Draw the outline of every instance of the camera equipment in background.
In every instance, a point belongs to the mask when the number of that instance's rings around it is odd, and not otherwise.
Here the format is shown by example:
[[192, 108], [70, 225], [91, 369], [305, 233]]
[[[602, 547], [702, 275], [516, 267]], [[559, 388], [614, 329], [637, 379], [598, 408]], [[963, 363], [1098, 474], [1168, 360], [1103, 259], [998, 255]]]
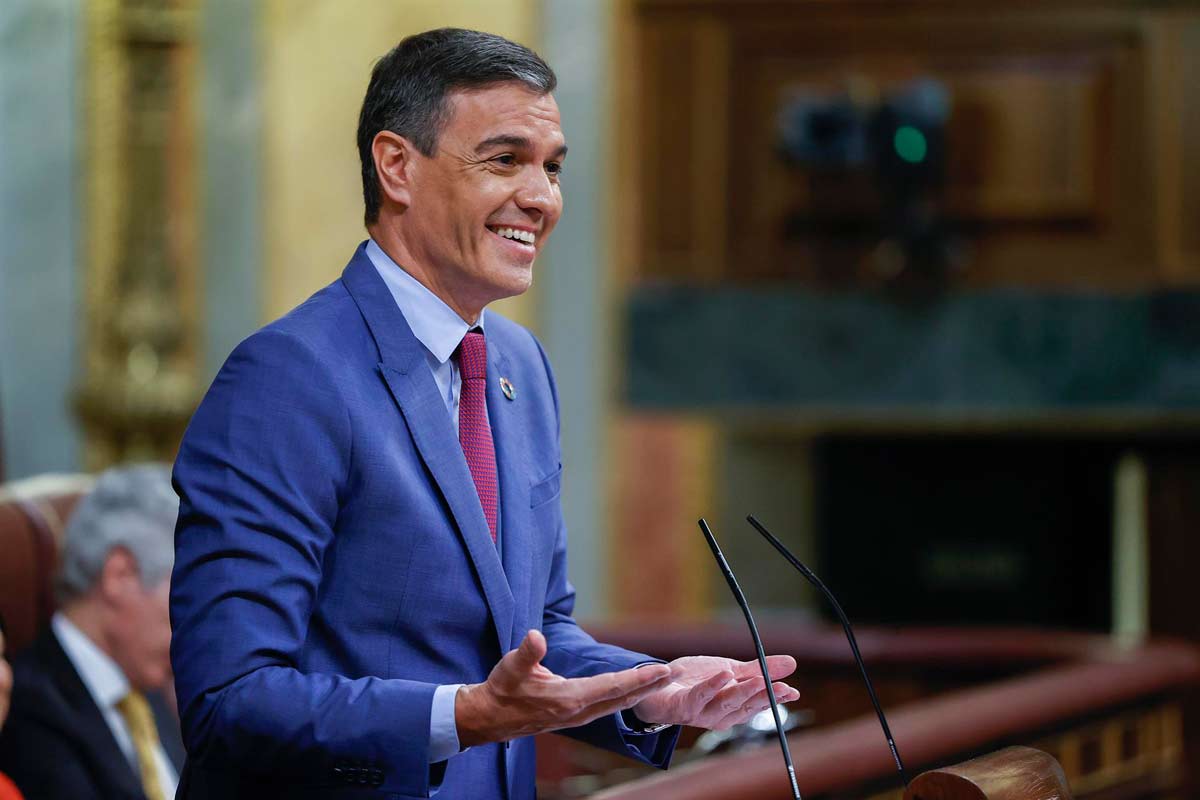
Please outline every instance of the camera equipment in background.
[[[808, 180], [808, 201], [786, 220], [786, 235], [792, 239], [852, 241], [866, 245], [866, 260], [874, 277], [885, 284], [921, 287], [940, 287], [965, 260], [963, 248], [948, 228], [940, 208], [946, 158], [946, 126], [951, 110], [950, 91], [940, 82], [922, 78], [882, 93], [866, 82], [852, 83], [849, 89], [834, 94], [797, 91], [784, 103], [779, 115], [778, 143], [781, 156], [788, 166]], [[845, 280], [839, 260], [830, 254], [821, 270], [834, 281]], [[816, 256], [821, 261], [821, 247], [816, 247]]]

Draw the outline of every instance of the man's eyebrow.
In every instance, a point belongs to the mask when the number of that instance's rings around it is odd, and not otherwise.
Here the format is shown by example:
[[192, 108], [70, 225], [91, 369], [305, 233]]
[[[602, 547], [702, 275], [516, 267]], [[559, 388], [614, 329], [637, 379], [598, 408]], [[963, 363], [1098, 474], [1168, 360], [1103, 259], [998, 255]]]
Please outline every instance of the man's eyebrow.
[[[484, 140], [477, 145], [475, 149], [476, 154], [480, 154], [489, 149], [500, 146], [506, 146], [528, 150], [533, 148], [531, 140], [522, 136], [511, 134], [500, 134]], [[553, 158], [564, 158], [568, 149], [565, 143], [554, 152]]]

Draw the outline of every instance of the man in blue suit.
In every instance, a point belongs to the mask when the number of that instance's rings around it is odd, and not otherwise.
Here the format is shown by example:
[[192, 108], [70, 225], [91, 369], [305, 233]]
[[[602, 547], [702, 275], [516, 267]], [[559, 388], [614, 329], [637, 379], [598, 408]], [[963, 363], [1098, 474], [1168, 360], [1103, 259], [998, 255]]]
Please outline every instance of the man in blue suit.
[[[554, 72], [530, 50], [492, 35], [446, 28], [407, 38], [375, 65], [357, 131], [369, 236], [338, 280], [240, 345], [225, 363], [188, 429], [174, 471], [181, 502], [172, 590], [173, 659], [188, 759], [180, 784], [180, 798], [363, 797], [533, 798], [534, 734], [555, 730], [665, 768], [681, 724], [726, 728], [761, 710], [768, 701], [755, 664], [695, 656], [664, 665], [647, 656], [596, 642], [574, 622], [559, 494], [558, 399], [546, 355], [530, 332], [483, 308], [529, 288], [534, 258], [562, 212], [559, 178], [566, 147], [553, 97]], [[790, 657], [771, 658], [772, 676], [782, 679], [795, 667]], [[776, 688], [785, 701], [797, 694], [781, 682]]]

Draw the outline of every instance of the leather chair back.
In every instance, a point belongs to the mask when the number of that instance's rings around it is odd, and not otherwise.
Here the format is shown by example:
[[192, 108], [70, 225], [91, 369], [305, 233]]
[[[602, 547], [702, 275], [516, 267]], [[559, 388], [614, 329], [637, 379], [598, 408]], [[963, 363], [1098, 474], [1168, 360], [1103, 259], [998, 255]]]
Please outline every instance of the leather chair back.
[[81, 497], [91, 487], [91, 477], [82, 475], [46, 476], [0, 486], [0, 614], [5, 620], [7, 631], [6, 655], [11, 656], [29, 644], [42, 626], [47, 623], [56, 607], [53, 584], [67, 519]]

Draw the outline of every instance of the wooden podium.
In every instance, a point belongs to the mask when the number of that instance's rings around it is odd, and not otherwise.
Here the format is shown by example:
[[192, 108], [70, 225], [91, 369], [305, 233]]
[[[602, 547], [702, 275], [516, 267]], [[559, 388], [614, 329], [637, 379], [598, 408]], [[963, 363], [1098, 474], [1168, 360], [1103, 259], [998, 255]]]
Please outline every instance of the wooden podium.
[[1073, 800], [1064, 772], [1055, 759], [1042, 751], [1025, 747], [1010, 747], [999, 751], [949, 767], [928, 771], [912, 780], [904, 796], [905, 800]]
[[[1186, 758], [1195, 740], [1187, 735], [1192, 694], [1200, 683], [1200, 650], [1188, 643], [1156, 639], [1131, 646], [1105, 637], [1062, 631], [865, 629], [858, 634], [864, 658], [879, 670], [875, 676], [897, 743], [913, 777], [908, 798], [1076, 798], [1080, 800], [1144, 800], [1200, 796], [1193, 790], [1200, 768], [1190, 772]], [[796, 779], [805, 800], [900, 800], [905, 795], [874, 715], [865, 701], [840, 628], [788, 626], [776, 631], [764, 626], [761, 633], [776, 651], [798, 654], [798, 676], [819, 724], [789, 733]], [[776, 742], [690, 759], [679, 757], [670, 769], [614, 780], [591, 796], [595, 800], [790, 800], [791, 792]], [[644, 626], [601, 630], [598, 638], [669, 660], [695, 651], [745, 659], [745, 629], [706, 623], [688, 627], [673, 623], [668, 630]], [[570, 764], [569, 751], [555, 763]], [[1004, 749], [1017, 744], [1038, 750]], [[1017, 776], [1046, 776], [1041, 782]]]

